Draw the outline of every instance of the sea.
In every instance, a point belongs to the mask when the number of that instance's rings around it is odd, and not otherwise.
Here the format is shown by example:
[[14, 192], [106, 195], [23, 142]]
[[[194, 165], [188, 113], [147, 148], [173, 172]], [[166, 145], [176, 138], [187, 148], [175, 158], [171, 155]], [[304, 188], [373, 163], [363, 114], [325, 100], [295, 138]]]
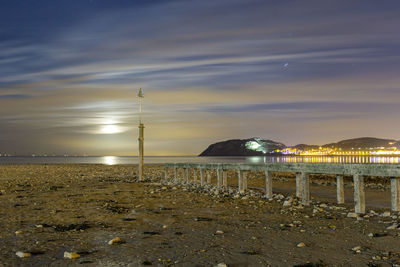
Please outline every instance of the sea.
[[[277, 163], [325, 163], [366, 164], [400, 164], [400, 156], [270, 156], [260, 157], [256, 156], [250, 157], [216, 157], [180, 156], [146, 156], [144, 160], [146, 164], [184, 163], [235, 163], [254, 164]], [[138, 164], [138, 157], [134, 156], [0, 156], [0, 164], [94, 164], [117, 165]]]

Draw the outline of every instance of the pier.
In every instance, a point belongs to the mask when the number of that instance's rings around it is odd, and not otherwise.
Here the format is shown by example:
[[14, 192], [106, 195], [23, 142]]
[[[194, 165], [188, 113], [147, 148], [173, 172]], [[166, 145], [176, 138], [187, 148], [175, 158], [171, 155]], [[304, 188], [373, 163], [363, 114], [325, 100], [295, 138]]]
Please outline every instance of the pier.
[[[202, 185], [211, 184], [211, 171], [216, 172], [217, 183], [216, 184], [217, 188], [228, 188], [226, 170], [237, 171], [237, 183], [239, 193], [244, 193], [247, 189], [247, 173], [252, 171], [265, 172], [265, 195], [268, 199], [272, 198], [273, 188], [272, 173], [289, 173], [295, 173], [296, 177], [296, 197], [300, 198], [304, 206], [310, 205], [310, 192], [309, 188], [310, 180], [310, 174], [324, 174], [336, 176], [337, 196], [337, 204], [344, 204], [344, 187], [343, 176], [353, 176], [355, 213], [360, 214], [364, 214], [366, 210], [364, 180], [365, 177], [379, 177], [390, 180], [391, 192], [391, 210], [396, 212], [400, 211], [400, 164], [343, 164], [321, 163], [268, 163], [260, 165], [248, 164], [229, 164], [210, 163], [206, 164], [190, 163], [169, 163], [165, 165], [165, 179], [170, 179], [168, 170], [173, 169], [173, 180], [177, 182], [182, 181], [186, 183], [195, 182]], [[184, 169], [184, 179], [178, 177], [178, 169]], [[198, 182], [196, 173], [200, 173], [200, 179]], [[191, 173], [195, 174], [191, 177]]]

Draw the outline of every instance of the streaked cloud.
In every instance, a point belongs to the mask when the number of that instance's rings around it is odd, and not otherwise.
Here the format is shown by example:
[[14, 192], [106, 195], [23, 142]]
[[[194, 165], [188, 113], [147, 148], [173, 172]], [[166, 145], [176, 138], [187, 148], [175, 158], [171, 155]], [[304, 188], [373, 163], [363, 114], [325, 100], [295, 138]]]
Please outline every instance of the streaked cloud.
[[197, 154], [210, 143], [230, 138], [265, 137], [289, 144], [302, 143], [326, 143], [347, 137], [366, 136], [397, 138], [400, 127], [393, 124], [399, 111], [397, 105], [400, 95], [398, 72], [400, 65], [400, 35], [398, 10], [400, 6], [397, 0], [384, 2], [353, 0], [345, 2], [331, 1], [240, 1], [236, 0], [208, 1], [56, 1], [44, 0], [37, 4], [27, 0], [19, 5], [12, 1], [0, 2], [0, 80], [0, 151], [24, 153], [38, 152], [136, 155], [137, 88], [145, 88], [144, 106], [146, 127], [146, 151], [150, 154]]

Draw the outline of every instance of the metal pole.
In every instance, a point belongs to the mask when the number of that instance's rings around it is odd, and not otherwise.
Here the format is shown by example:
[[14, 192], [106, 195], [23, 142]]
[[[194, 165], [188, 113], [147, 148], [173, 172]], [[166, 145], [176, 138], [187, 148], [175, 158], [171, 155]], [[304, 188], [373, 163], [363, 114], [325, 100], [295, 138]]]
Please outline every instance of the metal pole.
[[144, 160], [144, 124], [142, 123], [141, 112], [141, 101], [143, 97], [143, 93], [141, 87], [138, 93], [139, 101], [139, 140], [138, 138], [139, 146], [139, 163], [138, 161], [139, 169], [139, 181], [143, 180], [143, 176]]

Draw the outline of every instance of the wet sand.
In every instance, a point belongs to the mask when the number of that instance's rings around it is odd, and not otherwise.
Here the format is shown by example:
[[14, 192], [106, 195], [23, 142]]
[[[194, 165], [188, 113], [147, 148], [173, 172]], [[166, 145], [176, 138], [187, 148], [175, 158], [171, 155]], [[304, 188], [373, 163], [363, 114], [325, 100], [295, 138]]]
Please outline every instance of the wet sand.
[[[274, 183], [275, 199], [271, 201], [261, 198], [259, 188], [263, 186], [262, 175], [249, 177], [249, 186], [255, 188], [246, 195], [237, 195], [234, 188], [227, 192], [218, 193], [210, 186], [200, 187], [195, 185], [185, 186], [162, 182], [163, 165], [146, 166], [146, 182], [138, 182], [136, 178], [137, 166], [72, 165], [0, 165], [0, 266], [167, 266], [214, 266], [220, 262], [232, 266], [395, 266], [400, 263], [400, 230], [388, 230], [387, 227], [400, 222], [396, 214], [383, 214], [388, 209], [372, 208], [377, 214], [370, 214], [360, 220], [346, 217], [353, 208], [351, 201], [352, 188], [346, 188], [346, 204], [338, 206], [334, 202], [335, 186], [312, 186], [313, 206], [303, 207], [294, 200], [292, 204], [284, 208], [282, 204], [294, 194], [294, 180], [276, 177]], [[367, 190], [367, 206], [376, 202], [375, 195], [386, 207], [389, 192], [371, 189]], [[81, 254], [79, 259], [67, 259], [63, 256], [66, 251]], [[32, 253], [29, 258], [20, 258], [15, 255], [17, 251]], [[107, 243], [117, 236], [122, 242], [112, 245]], [[228, 183], [235, 186], [235, 176], [231, 172]], [[298, 247], [298, 243], [304, 243], [305, 247]]]

